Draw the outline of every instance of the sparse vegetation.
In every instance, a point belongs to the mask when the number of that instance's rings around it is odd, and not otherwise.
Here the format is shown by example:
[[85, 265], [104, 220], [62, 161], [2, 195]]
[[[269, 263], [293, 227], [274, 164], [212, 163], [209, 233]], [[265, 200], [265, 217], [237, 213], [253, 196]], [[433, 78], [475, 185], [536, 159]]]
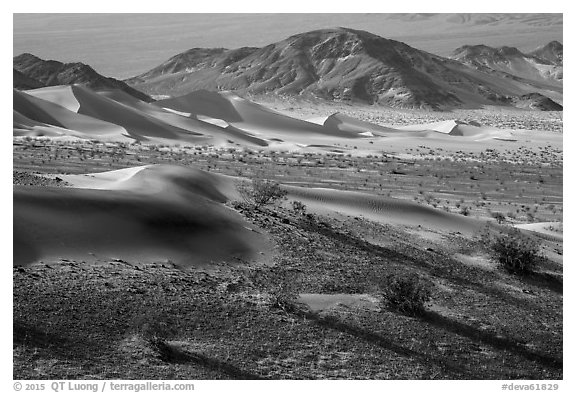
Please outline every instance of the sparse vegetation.
[[488, 240], [489, 248], [492, 254], [493, 260], [510, 273], [520, 275], [524, 275], [532, 273], [537, 265], [541, 258], [538, 242], [527, 236], [522, 234], [518, 229], [512, 229], [506, 233], [499, 234]]
[[409, 274], [401, 276], [391, 275], [387, 277], [381, 285], [381, 288], [384, 305], [390, 308], [409, 315], [421, 315], [425, 310], [426, 303], [430, 301], [432, 293], [429, 285], [416, 274]]
[[293, 201], [291, 205], [294, 212], [298, 215], [302, 215], [302, 216], [306, 214], [306, 205], [299, 201]]
[[460, 206], [460, 208], [459, 212], [461, 215], [468, 216], [470, 214], [471, 208], [468, 206]]
[[506, 216], [500, 212], [493, 212], [492, 215], [492, 217], [496, 220], [498, 224], [503, 224], [506, 220]]
[[276, 201], [285, 197], [286, 191], [281, 188], [278, 182], [254, 178], [249, 182], [247, 181], [239, 182], [236, 187], [238, 192], [243, 200], [247, 203], [257, 208], [276, 202]]
[[158, 353], [160, 357], [170, 357], [169, 347], [167, 342], [175, 338], [178, 333], [178, 321], [172, 316], [165, 311], [159, 310], [155, 306], [150, 306], [145, 312], [136, 316], [134, 320], [134, 324], [133, 328], [137, 334], [143, 338], [147, 342], [150, 347]]

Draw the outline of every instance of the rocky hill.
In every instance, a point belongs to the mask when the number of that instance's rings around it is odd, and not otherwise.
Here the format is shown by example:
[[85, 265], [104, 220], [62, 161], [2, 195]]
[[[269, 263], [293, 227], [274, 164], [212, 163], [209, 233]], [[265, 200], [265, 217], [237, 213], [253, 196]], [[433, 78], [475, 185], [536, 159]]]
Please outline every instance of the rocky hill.
[[[61, 85], [82, 84], [94, 90], [111, 89], [119, 89], [139, 99], [149, 102], [153, 101], [149, 96], [129, 86], [125, 83], [116, 79], [103, 76], [98, 73], [88, 65], [81, 63], [64, 63], [53, 60], [43, 60], [29, 53], [25, 53], [13, 58], [13, 65], [15, 72], [13, 87], [22, 89]], [[35, 86], [29, 82], [24, 83], [24, 81], [34, 80], [41, 85]], [[18, 78], [15, 76], [18, 72]]]
[[560, 86], [562, 85], [563, 75], [562, 56], [563, 58], [562, 44], [554, 41], [528, 54], [523, 53], [516, 48], [506, 46], [495, 48], [483, 45], [469, 45], [463, 46], [455, 50], [450, 57], [470, 66], [477, 70], [486, 71], [498, 71], [508, 73], [512, 75], [532, 80], [545, 82]]
[[[543, 93], [551, 88], [546, 84], [504, 74], [475, 70], [457, 61], [418, 50], [400, 42], [383, 38], [365, 31], [342, 28], [335, 28], [302, 33], [262, 48], [218, 49], [206, 49], [196, 48], [175, 56], [159, 66], [139, 76], [125, 80], [128, 84], [151, 95], [181, 96], [197, 89], [218, 90], [232, 90], [242, 94], [306, 95], [330, 100], [359, 101], [408, 108], [445, 109], [456, 107], [480, 107], [484, 105], [513, 105], [516, 98], [529, 93]], [[556, 86], [555, 92], [561, 95], [561, 87]]]
[[13, 68], [13, 87], [17, 89], [24, 90], [39, 88], [45, 86], [44, 84], [37, 80], [29, 77], [25, 75], [21, 72]]
[[556, 41], [551, 41], [551, 42], [529, 53], [531, 55], [538, 57], [538, 58], [547, 60], [556, 65], [563, 66], [563, 44]]

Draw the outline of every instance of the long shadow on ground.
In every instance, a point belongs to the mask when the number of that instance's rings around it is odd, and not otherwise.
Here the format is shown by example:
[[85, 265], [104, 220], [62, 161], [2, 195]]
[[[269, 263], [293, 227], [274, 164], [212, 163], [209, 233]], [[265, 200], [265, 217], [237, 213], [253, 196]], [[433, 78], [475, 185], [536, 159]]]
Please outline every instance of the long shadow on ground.
[[424, 364], [434, 364], [438, 366], [448, 373], [452, 375], [457, 379], [465, 378], [466, 379], [481, 379], [482, 377], [465, 368], [461, 364], [457, 364], [448, 360], [425, 354], [420, 353], [397, 344], [392, 340], [378, 334], [359, 327], [350, 325], [341, 321], [334, 317], [324, 317], [312, 312], [299, 310], [293, 310], [292, 313], [297, 316], [312, 321], [320, 326], [348, 334], [372, 344], [378, 345], [382, 348], [393, 352], [399, 355], [410, 359], [414, 359]]
[[206, 356], [202, 354], [189, 352], [162, 341], [158, 341], [152, 344], [156, 349], [162, 360], [171, 363], [186, 364], [193, 363], [219, 373], [222, 373], [234, 379], [245, 380], [260, 380], [265, 378], [250, 372], [241, 369], [227, 362]]
[[496, 336], [492, 333], [480, 330], [471, 326], [449, 319], [437, 313], [429, 311], [425, 311], [420, 317], [423, 321], [448, 331], [470, 339], [490, 346], [497, 349], [515, 353], [529, 360], [534, 361], [548, 368], [562, 369], [563, 365], [563, 361], [553, 357], [536, 353], [527, 349], [520, 344], [508, 338]]
[[[384, 259], [391, 263], [396, 263], [402, 266], [409, 264], [426, 271], [432, 276], [449, 280], [465, 287], [513, 305], [521, 310], [532, 309], [539, 309], [539, 307], [533, 303], [510, 295], [504, 291], [468, 279], [459, 274], [452, 274], [445, 264], [439, 265], [435, 265], [427, 262], [399, 252], [395, 250], [376, 245], [365, 240], [346, 233], [339, 232], [325, 223], [302, 220], [300, 223], [305, 229], [317, 232], [325, 236], [336, 240], [341, 243], [354, 247]], [[561, 294], [563, 285], [561, 281], [552, 276], [535, 273], [533, 276], [528, 278], [526, 282], [533, 285]], [[492, 282], [496, 276], [492, 274], [481, 271], [474, 270], [474, 275], [482, 274], [486, 275], [486, 282]], [[466, 269], [466, 267], [462, 266], [456, 261], [447, 261], [451, 258], [446, 257], [446, 263], [452, 263], [459, 269]]]
[[100, 347], [91, 341], [83, 340], [81, 341], [75, 340], [51, 333], [44, 332], [37, 327], [18, 321], [13, 321], [13, 344], [33, 348], [48, 350], [56, 356], [70, 360], [75, 358], [79, 360], [83, 360], [91, 358], [95, 351]]

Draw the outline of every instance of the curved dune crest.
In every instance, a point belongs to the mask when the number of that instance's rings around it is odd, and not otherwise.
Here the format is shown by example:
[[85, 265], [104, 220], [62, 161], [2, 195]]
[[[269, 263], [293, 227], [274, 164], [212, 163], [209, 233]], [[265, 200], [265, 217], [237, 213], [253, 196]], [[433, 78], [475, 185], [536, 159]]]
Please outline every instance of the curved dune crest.
[[309, 134], [322, 136], [339, 137], [345, 136], [353, 138], [359, 137], [357, 133], [353, 132], [348, 133], [309, 122], [289, 117], [247, 100], [229, 92], [220, 93], [203, 90], [199, 90], [180, 97], [157, 101], [154, 105], [198, 116], [198, 115], [222, 120], [239, 129], [257, 134], [262, 137], [279, 137], [309, 135]]
[[112, 123], [71, 111], [55, 103], [21, 92], [14, 90], [13, 99], [13, 108], [21, 115], [31, 120], [77, 132], [70, 132], [71, 135], [80, 136], [84, 133], [86, 138], [97, 136], [111, 136], [109, 135], [121, 136], [127, 132], [124, 128]]
[[206, 137], [206, 142], [210, 142], [216, 145], [224, 145], [228, 143], [233, 143], [251, 146], [269, 146], [266, 141], [234, 127], [224, 121], [218, 124], [209, 121], [205, 121], [198, 116], [192, 117], [190, 113], [181, 112], [171, 109], [148, 104], [133, 97], [122, 91], [116, 90], [110, 90], [97, 92], [101, 95], [145, 113], [159, 120], [172, 126], [187, 130], [194, 134], [200, 135]]
[[303, 202], [311, 208], [323, 211], [333, 211], [355, 216], [363, 216], [371, 220], [379, 222], [415, 226], [419, 225], [436, 230], [461, 232], [471, 234], [483, 227], [484, 222], [420, 205], [410, 201], [352, 191], [346, 191], [322, 188], [304, 188], [292, 186], [283, 186], [288, 192], [288, 196]]
[[515, 139], [511, 133], [505, 130], [482, 126], [479, 124], [474, 122], [468, 123], [456, 120], [448, 120], [444, 121], [424, 124], [404, 126], [398, 128], [406, 131], [417, 132], [434, 131], [434, 132], [455, 137], [462, 137], [476, 141], [495, 139], [514, 141]]
[[[132, 262], [170, 261], [183, 266], [204, 264], [219, 260], [250, 259], [255, 257], [258, 250], [269, 249], [269, 242], [235, 212], [222, 204], [228, 200], [240, 198], [236, 186], [238, 178], [210, 173], [193, 168], [162, 164], [141, 166], [100, 173], [77, 175], [60, 175], [72, 188], [48, 188], [21, 186], [14, 186], [14, 264], [28, 264], [40, 260], [53, 260], [59, 258], [107, 259], [118, 258]], [[473, 234], [482, 228], [487, 222], [417, 204], [411, 201], [364, 193], [323, 188], [307, 188], [283, 185], [290, 199], [302, 201], [313, 211], [324, 213], [336, 212], [353, 216], [361, 216], [376, 222], [427, 228], [433, 231]], [[542, 229], [525, 227], [529, 230]]]
[[[171, 141], [198, 144], [212, 144], [216, 146], [236, 145], [262, 147], [269, 146], [267, 141], [226, 123], [223, 127], [191, 117], [187, 117], [174, 111], [148, 104], [119, 90], [105, 90], [94, 92], [82, 86], [72, 85], [70, 86], [58, 86], [33, 90], [29, 96], [15, 91], [14, 108], [23, 111], [25, 116], [44, 124], [62, 128], [62, 130], [53, 130], [52, 136], [68, 135], [87, 138], [100, 136], [117, 141], [135, 140], [165, 143]], [[27, 122], [21, 121], [15, 128], [20, 130], [16, 135], [21, 135], [26, 127], [22, 127]]]
[[116, 258], [135, 263], [169, 261], [181, 266], [208, 264], [217, 261], [245, 261], [255, 258], [256, 251], [270, 247], [267, 240], [255, 231], [234, 212], [220, 204], [227, 199], [218, 189], [222, 179], [199, 170], [165, 165], [152, 165], [99, 174], [67, 176], [65, 180], [76, 182], [76, 188], [50, 188], [14, 186], [14, 264], [28, 264], [43, 260], [47, 261], [63, 258], [75, 258], [84, 260]]
[[[126, 142], [135, 140], [146, 143], [209, 145], [220, 147], [260, 147], [287, 150], [350, 151], [350, 147], [344, 149], [353, 139], [363, 155], [392, 143], [418, 143], [419, 139], [425, 138], [436, 143], [465, 143], [490, 142], [495, 140], [516, 141], [511, 131], [481, 126], [474, 122], [466, 123], [456, 120], [392, 128], [364, 121], [339, 113], [307, 121], [285, 115], [228, 92], [195, 91], [184, 96], [160, 100], [151, 104], [140, 100], [120, 90], [109, 89], [96, 92], [78, 84], [37, 89], [26, 93], [14, 91], [14, 109], [20, 115], [15, 115], [14, 135], [44, 135], [58, 137], [68, 136], [89, 139]], [[42, 125], [30, 125], [32, 120]]]
[[181, 129], [162, 122], [152, 116], [128, 106], [115, 101], [104, 96], [101, 96], [83, 87], [77, 86], [72, 86], [74, 93], [80, 104], [79, 113], [84, 114], [99, 119], [117, 124], [125, 128], [130, 136], [138, 140], [146, 140], [152, 137], [181, 140], [186, 139], [192, 140], [193, 136], [197, 135], [187, 130]]
[[[283, 185], [289, 197], [303, 202], [311, 208], [321, 211], [334, 211], [346, 214], [365, 217], [374, 221], [407, 225], [420, 225], [433, 229], [471, 233], [481, 229], [485, 222], [421, 205], [411, 201], [353, 191], [347, 191], [325, 188], [307, 188], [295, 186]], [[239, 178], [206, 172], [199, 169], [169, 165], [148, 165], [101, 173], [82, 175], [59, 175], [62, 179], [76, 187], [83, 188], [115, 190], [138, 190], [144, 194], [166, 194], [173, 198], [180, 198], [185, 201], [190, 193], [203, 196], [216, 202], [240, 198], [235, 186]]]
[[[397, 134], [402, 132], [398, 130], [388, 127], [384, 127], [379, 125], [364, 121], [339, 113], [335, 113], [325, 118], [321, 125], [329, 129], [337, 129], [344, 132], [355, 133], [362, 135], [368, 133], [379, 136], [385, 136], [389, 134]], [[320, 119], [315, 120], [320, 122]]]
[[101, 190], [123, 190], [175, 201], [180, 199], [184, 201], [199, 195], [211, 201], [221, 203], [225, 202], [229, 199], [222, 193], [221, 188], [227, 188], [227, 182], [224, 177], [212, 174], [195, 168], [183, 167], [173, 165], [157, 164], [128, 168], [100, 173], [77, 175], [60, 175], [59, 177], [77, 188]]
[[28, 90], [26, 93], [38, 98], [54, 103], [74, 112], [78, 112], [80, 105], [73, 92], [71, 85], [59, 85], [57, 86], [53, 86], [36, 89], [32, 90]]

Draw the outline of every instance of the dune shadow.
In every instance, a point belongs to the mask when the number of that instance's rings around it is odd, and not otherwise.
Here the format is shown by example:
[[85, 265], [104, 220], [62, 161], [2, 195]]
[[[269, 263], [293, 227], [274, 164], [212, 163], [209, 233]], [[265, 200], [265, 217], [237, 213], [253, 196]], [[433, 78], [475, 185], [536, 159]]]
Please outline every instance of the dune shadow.
[[413, 359], [423, 364], [434, 364], [455, 377], [467, 379], [482, 379], [482, 376], [475, 373], [465, 368], [462, 364], [458, 364], [449, 360], [421, 353], [397, 344], [391, 339], [359, 327], [351, 325], [341, 321], [337, 318], [332, 316], [321, 316], [313, 312], [307, 311], [297, 310], [292, 313], [302, 318], [312, 321], [322, 327], [334, 330], [347, 334], [371, 344], [376, 345], [386, 350], [393, 352], [398, 355], [409, 359]]
[[511, 352], [521, 356], [528, 360], [537, 362], [543, 366], [556, 369], [562, 369], [563, 365], [562, 359], [558, 359], [551, 356], [541, 354], [531, 351], [512, 339], [507, 338], [494, 335], [494, 333], [488, 332], [447, 318], [435, 312], [427, 310], [420, 315], [420, 319], [425, 322], [450, 332], [480, 343], [488, 345], [496, 349]]
[[529, 284], [533, 285], [540, 288], [549, 290], [555, 292], [559, 294], [563, 294], [563, 281], [559, 278], [555, 276], [548, 273], [534, 272], [521, 278], [522, 280]]
[[[459, 274], [452, 273], [445, 265], [441, 266], [402, 253], [395, 250], [380, 246], [355, 236], [337, 231], [328, 225], [320, 222], [316, 222], [307, 220], [300, 223], [309, 230], [315, 231], [338, 242], [361, 250], [384, 259], [388, 262], [397, 264], [403, 267], [410, 265], [425, 271], [432, 277], [436, 277], [449, 280], [464, 287], [505, 302], [523, 310], [528, 309], [538, 309], [538, 306], [532, 302], [519, 298], [510, 295], [504, 291], [482, 283], [471, 280]], [[558, 293], [562, 293], [562, 283], [559, 279], [547, 274], [534, 273], [531, 277], [528, 277], [528, 282], [534, 285], [549, 289]], [[486, 282], [491, 282], [494, 277], [486, 277]], [[474, 274], [488, 274], [474, 270]], [[457, 267], [464, 269], [467, 267], [461, 266]]]
[[186, 364], [193, 363], [213, 371], [224, 374], [234, 379], [243, 380], [260, 380], [265, 378], [250, 372], [241, 369], [227, 362], [198, 353], [189, 352], [165, 342], [161, 341], [154, 344], [159, 354], [161, 359], [169, 363]]
[[18, 345], [30, 348], [36, 348], [46, 350], [58, 357], [69, 359], [75, 358], [80, 360], [84, 360], [93, 357], [96, 350], [101, 349], [101, 347], [90, 341], [85, 339], [81, 340], [72, 339], [55, 334], [46, 332], [35, 326], [19, 321], [13, 321], [13, 345]]

